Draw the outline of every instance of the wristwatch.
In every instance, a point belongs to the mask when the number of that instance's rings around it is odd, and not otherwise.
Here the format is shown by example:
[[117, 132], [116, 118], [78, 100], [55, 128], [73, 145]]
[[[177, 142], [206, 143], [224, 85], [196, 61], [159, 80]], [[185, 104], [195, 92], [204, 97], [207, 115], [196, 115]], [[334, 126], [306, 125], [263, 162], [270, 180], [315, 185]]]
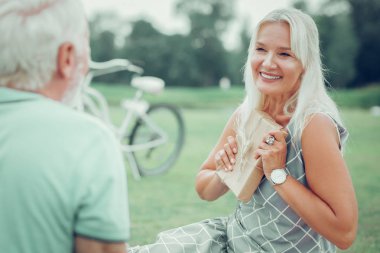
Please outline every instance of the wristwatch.
[[273, 185], [279, 185], [283, 184], [286, 180], [288, 173], [287, 173], [285, 168], [279, 168], [281, 169], [276, 169], [272, 170], [271, 175], [270, 173], [270, 178]]

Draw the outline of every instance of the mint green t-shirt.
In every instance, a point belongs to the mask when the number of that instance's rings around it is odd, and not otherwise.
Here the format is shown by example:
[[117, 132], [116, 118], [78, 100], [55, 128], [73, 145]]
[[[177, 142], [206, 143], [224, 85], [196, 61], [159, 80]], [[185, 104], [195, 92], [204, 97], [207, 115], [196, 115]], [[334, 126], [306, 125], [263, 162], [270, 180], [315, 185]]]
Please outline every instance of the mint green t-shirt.
[[37, 94], [4, 88], [0, 88], [0, 252], [13, 253], [69, 253], [73, 251], [75, 235], [104, 241], [123, 242], [129, 238], [129, 220], [126, 177], [122, 156], [118, 145], [112, 133], [101, 123], [91, 117], [75, 111], [59, 103]]

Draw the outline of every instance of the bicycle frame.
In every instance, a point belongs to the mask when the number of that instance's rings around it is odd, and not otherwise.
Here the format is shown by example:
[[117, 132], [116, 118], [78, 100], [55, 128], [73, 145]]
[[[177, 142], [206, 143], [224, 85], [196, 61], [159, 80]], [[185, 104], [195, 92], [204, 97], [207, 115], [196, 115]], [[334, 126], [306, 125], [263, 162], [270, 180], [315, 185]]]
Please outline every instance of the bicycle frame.
[[[111, 129], [120, 142], [121, 149], [125, 154], [135, 179], [139, 180], [141, 177], [135, 158], [132, 154], [132, 152], [154, 148], [168, 141], [168, 135], [150, 119], [147, 113], [150, 105], [148, 102], [142, 99], [143, 93], [143, 88], [136, 86], [137, 90], [132, 100], [123, 99], [122, 104], [125, 114], [121, 124], [119, 127], [115, 126], [110, 116], [108, 103], [104, 96], [98, 91], [90, 86], [93, 77], [112, 73], [125, 70], [133, 72], [139, 75], [142, 75], [142, 69], [132, 64], [126, 60], [118, 59], [103, 63], [97, 63], [91, 62], [90, 66], [90, 70], [86, 78], [82, 87], [82, 104], [78, 108], [83, 111], [87, 107], [91, 114], [103, 120], [107, 126]], [[143, 121], [152, 133], [155, 133], [158, 138], [141, 144], [134, 144], [132, 145], [121, 143], [125, 137], [130, 138], [129, 131], [130, 124], [138, 121]]]

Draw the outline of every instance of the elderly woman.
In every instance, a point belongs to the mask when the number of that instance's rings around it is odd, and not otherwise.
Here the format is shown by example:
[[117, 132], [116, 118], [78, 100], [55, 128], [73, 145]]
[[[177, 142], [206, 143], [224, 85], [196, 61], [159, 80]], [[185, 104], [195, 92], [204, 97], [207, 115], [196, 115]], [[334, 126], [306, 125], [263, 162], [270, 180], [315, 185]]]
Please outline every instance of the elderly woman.
[[269, 133], [252, 155], [256, 158], [262, 157], [264, 178], [248, 203], [239, 202], [235, 212], [228, 217], [207, 220], [160, 233], [155, 244], [132, 248], [132, 252], [301, 252], [336, 252], [336, 246], [342, 249], [348, 248], [355, 240], [358, 218], [357, 203], [349, 172], [341, 153], [347, 134], [335, 104], [326, 93], [320, 57], [318, 32], [314, 21], [307, 15], [298, 10], [283, 9], [270, 12], [258, 25], [252, 37], [245, 69], [246, 98], [229, 120], [218, 142], [201, 168], [196, 179], [196, 190], [201, 198], [210, 201], [215, 200], [227, 192], [228, 188], [215, 173], [219, 169], [233, 170], [238, 151], [235, 139], [238, 132], [244, 132], [254, 110], [260, 110], [268, 114], [289, 133], [286, 137], [279, 131], [273, 131]]

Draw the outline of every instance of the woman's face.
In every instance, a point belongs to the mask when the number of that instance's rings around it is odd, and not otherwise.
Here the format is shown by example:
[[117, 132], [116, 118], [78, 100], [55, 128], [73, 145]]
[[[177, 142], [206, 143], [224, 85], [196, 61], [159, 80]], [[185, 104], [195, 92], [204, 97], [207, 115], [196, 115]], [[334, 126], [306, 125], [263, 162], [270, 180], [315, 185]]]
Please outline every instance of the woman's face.
[[300, 85], [300, 79], [303, 69], [301, 62], [296, 58], [295, 54], [291, 51], [290, 34], [290, 29], [288, 24], [284, 22], [269, 22], [262, 25], [258, 32], [256, 43], [253, 49], [254, 51], [251, 60], [251, 66], [254, 80], [260, 92], [269, 96], [280, 96], [288, 98], [294, 94], [298, 89]]

